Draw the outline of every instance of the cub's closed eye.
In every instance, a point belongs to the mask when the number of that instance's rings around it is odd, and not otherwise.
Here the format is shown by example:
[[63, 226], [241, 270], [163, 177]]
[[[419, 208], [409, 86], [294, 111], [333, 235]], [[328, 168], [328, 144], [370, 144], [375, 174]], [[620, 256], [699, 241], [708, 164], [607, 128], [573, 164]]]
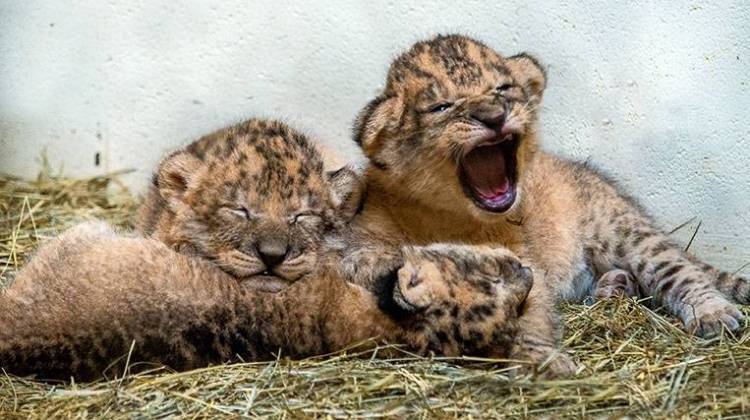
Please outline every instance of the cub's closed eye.
[[453, 106], [453, 103], [445, 102], [447, 103], [441, 103], [434, 106], [428, 111], [431, 113], [436, 113], [443, 112], [449, 109]]
[[292, 220], [292, 224], [305, 223], [316, 223], [322, 220], [321, 216], [317, 214], [313, 213], [300, 213], [302, 214], [295, 215]]
[[247, 220], [252, 220], [253, 216], [251, 212], [246, 208], [242, 207], [238, 208], [227, 208], [230, 212], [236, 215], [244, 218]]
[[500, 85], [495, 89], [499, 92], [504, 92], [512, 88], [513, 86], [512, 84], [506, 83], [501, 85]]

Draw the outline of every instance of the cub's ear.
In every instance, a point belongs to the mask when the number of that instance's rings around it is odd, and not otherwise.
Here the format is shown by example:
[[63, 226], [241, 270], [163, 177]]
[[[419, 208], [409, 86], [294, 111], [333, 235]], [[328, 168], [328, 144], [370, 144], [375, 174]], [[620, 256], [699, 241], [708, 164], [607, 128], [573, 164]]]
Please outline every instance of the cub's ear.
[[546, 84], [546, 71], [540, 62], [534, 57], [525, 52], [506, 58], [506, 66], [510, 69], [513, 76], [519, 83], [523, 85], [532, 98], [541, 101]]
[[351, 166], [345, 166], [337, 170], [331, 171], [326, 173], [331, 189], [331, 194], [332, 200], [336, 208], [337, 215], [344, 221], [348, 222], [358, 213], [364, 201], [366, 193], [366, 187], [362, 176], [355, 171]]
[[196, 172], [203, 164], [201, 160], [189, 153], [184, 151], [178, 151], [163, 159], [158, 168], [154, 180], [154, 184], [162, 198], [169, 202], [172, 198], [180, 198], [187, 189], [189, 182]]
[[397, 126], [402, 117], [403, 107], [403, 103], [399, 97], [380, 95], [368, 103], [360, 112], [355, 121], [353, 129], [353, 136], [354, 140], [364, 151], [365, 155], [369, 157], [381, 149], [384, 138], [383, 133], [392, 127]]

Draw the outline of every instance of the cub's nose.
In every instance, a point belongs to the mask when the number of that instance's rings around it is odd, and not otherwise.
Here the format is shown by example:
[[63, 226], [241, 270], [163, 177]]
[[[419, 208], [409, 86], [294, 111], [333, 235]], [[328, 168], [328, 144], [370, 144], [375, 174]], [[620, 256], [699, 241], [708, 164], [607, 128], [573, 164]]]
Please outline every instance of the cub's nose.
[[472, 118], [480, 122], [489, 128], [497, 130], [501, 129], [505, 121], [505, 112], [501, 111], [502, 112], [476, 112], [471, 115]]
[[275, 267], [284, 261], [287, 255], [288, 249], [288, 245], [287, 241], [278, 239], [278, 240], [271, 239], [273, 240], [265, 240], [259, 242], [257, 248], [259, 257], [264, 264], [269, 268]]

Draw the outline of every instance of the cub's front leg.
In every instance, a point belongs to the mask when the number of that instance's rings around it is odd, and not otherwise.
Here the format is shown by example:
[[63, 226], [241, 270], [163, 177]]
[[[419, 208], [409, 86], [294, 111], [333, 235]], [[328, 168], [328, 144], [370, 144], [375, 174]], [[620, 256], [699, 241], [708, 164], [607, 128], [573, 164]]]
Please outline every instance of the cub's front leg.
[[732, 298], [747, 304], [750, 291], [747, 278], [729, 275], [701, 262], [683, 250], [663, 233], [638, 206], [618, 193], [610, 183], [587, 168], [582, 168], [580, 173], [581, 203], [588, 211], [582, 222], [583, 229], [587, 231], [586, 250], [599, 272], [609, 271], [613, 267], [624, 269], [633, 274], [641, 291], [647, 296], [652, 296], [656, 305], [665, 307], [682, 321], [687, 331], [703, 337], [711, 337], [721, 332], [724, 327], [731, 331], [737, 331], [742, 325], [743, 315], [727, 298]]
[[350, 282], [363, 287], [368, 290], [372, 291], [380, 287], [380, 280], [389, 274], [394, 272], [403, 265], [404, 257], [401, 247], [396, 246], [386, 243], [372, 242], [362, 246], [353, 246], [346, 250], [340, 258], [339, 265], [342, 275]]
[[525, 363], [522, 371], [540, 370], [546, 377], [563, 377], [571, 375], [576, 371], [576, 365], [571, 358], [560, 349], [563, 329], [559, 310], [549, 288], [544, 288], [545, 282], [540, 278], [543, 273], [539, 270], [535, 270], [535, 276], [534, 285], [523, 308], [523, 312], [519, 318], [519, 330], [509, 357]]

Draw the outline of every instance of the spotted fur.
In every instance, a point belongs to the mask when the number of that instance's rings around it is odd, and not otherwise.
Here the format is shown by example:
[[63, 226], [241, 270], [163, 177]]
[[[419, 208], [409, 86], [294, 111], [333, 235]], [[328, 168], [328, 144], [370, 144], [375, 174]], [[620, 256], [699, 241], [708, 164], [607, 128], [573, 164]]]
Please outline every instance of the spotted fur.
[[155, 239], [118, 235], [102, 222], [81, 225], [44, 244], [0, 299], [0, 368], [17, 375], [34, 374], [43, 379], [96, 379], [103, 374], [118, 375], [127, 362], [133, 372], [162, 364], [181, 371], [236, 360], [250, 361], [269, 360], [278, 356], [303, 357], [334, 351], [370, 338], [378, 342], [402, 343], [414, 353], [453, 356], [465, 354], [493, 357], [506, 357], [516, 331], [516, 322], [532, 283], [531, 271], [508, 251], [461, 246], [405, 247], [402, 266], [380, 280], [377, 294], [345, 281], [330, 264], [321, 264], [318, 269], [278, 293], [265, 293], [245, 288], [206, 260], [180, 254]]
[[[545, 71], [536, 59], [527, 54], [504, 57], [480, 42], [461, 35], [439, 36], [416, 44], [392, 62], [383, 92], [363, 108], [356, 121], [353, 135], [370, 162], [365, 174], [368, 193], [361, 215], [355, 218], [352, 225], [363, 234], [387, 239], [393, 245], [451, 241], [506, 246], [546, 274], [533, 287], [517, 344], [515, 356], [541, 362], [558, 349], [561, 329], [555, 304], [560, 298], [577, 300], [591, 291], [596, 278], [617, 267], [633, 274], [640, 288], [659, 306], [663, 306], [681, 319], [687, 329], [705, 337], [717, 334], [723, 326], [733, 331], [741, 327], [742, 315], [725, 295], [747, 304], [750, 291], [747, 280], [704, 265], [672, 243], [636, 203], [620, 192], [615, 185], [590, 167], [553, 156], [539, 149], [536, 124], [546, 82]], [[507, 206], [488, 208], [467, 186], [465, 175], [467, 156], [483, 142], [489, 129], [500, 139], [506, 174], [514, 195]], [[568, 363], [560, 363], [561, 372], [572, 366]]]
[[604, 299], [612, 297], [639, 297], [640, 295], [635, 277], [630, 273], [624, 270], [619, 269], [615, 269], [603, 274], [597, 281], [593, 296], [597, 299]]
[[203, 137], [163, 159], [153, 178], [153, 183], [140, 210], [138, 226], [141, 232], [160, 240], [180, 252], [208, 259], [236, 278], [243, 279], [262, 273], [275, 276], [282, 284], [263, 284], [277, 289], [300, 278], [314, 269], [318, 249], [326, 232], [344, 223], [356, 209], [356, 204], [346, 208], [351, 203], [359, 203], [358, 178], [347, 168], [325, 173], [323, 161], [312, 140], [278, 121], [252, 119]]

